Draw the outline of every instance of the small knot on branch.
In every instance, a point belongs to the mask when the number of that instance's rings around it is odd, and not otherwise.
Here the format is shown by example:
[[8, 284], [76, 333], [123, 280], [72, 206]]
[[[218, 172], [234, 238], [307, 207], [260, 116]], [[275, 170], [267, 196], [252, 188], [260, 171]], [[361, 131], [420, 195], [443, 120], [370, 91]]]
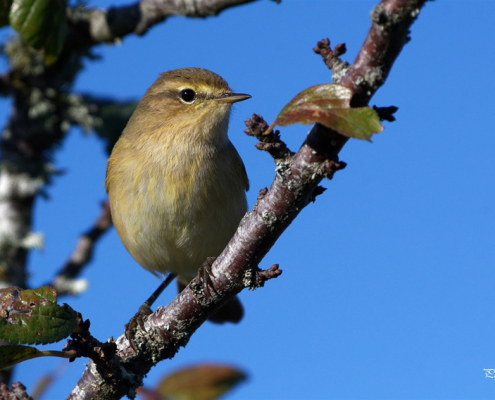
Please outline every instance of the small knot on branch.
[[270, 154], [272, 154], [280, 152], [283, 148], [282, 144], [280, 143], [256, 143], [255, 148], [262, 151], [266, 151]]
[[83, 320], [82, 316], [79, 312], [77, 315], [78, 324], [73, 333], [70, 335], [71, 339], [69, 339], [63, 350], [65, 352], [70, 352], [74, 353], [74, 357], [70, 358], [69, 361], [73, 361], [78, 357], [87, 357], [91, 359], [101, 368], [110, 373], [111, 369], [111, 361], [117, 349], [116, 344], [113, 342], [102, 343], [92, 336], [89, 331], [90, 325], [90, 320]]
[[267, 131], [269, 127], [265, 120], [264, 120], [262, 116], [253, 113], [253, 116], [245, 121], [245, 124], [248, 129], [244, 131], [247, 135], [255, 137], [260, 141], [263, 133]]
[[264, 188], [259, 190], [259, 195], [257, 196], [257, 200], [258, 202], [262, 200], [266, 195], [268, 193], [268, 189], [266, 187]]
[[324, 193], [327, 189], [319, 185], [313, 190], [312, 195], [311, 201], [314, 202], [315, 202], [317, 196], [318, 196]]
[[343, 162], [344, 161], [332, 160], [327, 160], [323, 163], [322, 167], [323, 175], [329, 180], [333, 178], [335, 172], [342, 170], [347, 166], [347, 163]]
[[337, 44], [334, 48], [333, 53], [334, 56], [339, 57], [347, 52], [346, 44], [344, 43], [339, 43], [341, 44]]
[[259, 190], [259, 193], [257, 197], [257, 200], [253, 207], [253, 210], [257, 208], [259, 204], [264, 198], [268, 192], [268, 190], [265, 186], [265, 188]]
[[254, 137], [260, 141], [254, 146], [259, 150], [267, 151], [274, 159], [276, 163], [282, 160], [286, 160], [294, 155], [294, 154], [280, 138], [280, 132], [277, 130], [273, 131], [274, 125], [273, 123], [270, 127], [260, 115], [254, 114], [252, 117], [245, 121], [247, 128], [244, 132], [248, 135]]
[[276, 278], [281, 275], [283, 271], [279, 269], [279, 264], [273, 264], [269, 269], [265, 270], [261, 270], [257, 271], [254, 284], [254, 287], [258, 288], [264, 286], [265, 282], [271, 279]]
[[338, 57], [346, 53], [347, 49], [345, 43], [341, 43], [336, 45], [333, 51], [331, 50], [329, 38], [326, 39], [323, 39], [317, 43], [317, 46], [313, 50], [316, 54], [320, 54], [323, 58], [332, 57]]
[[345, 54], [347, 50], [345, 43], [337, 44], [332, 52], [330, 45], [330, 41], [327, 37], [327, 39], [323, 39], [317, 43], [316, 47], [312, 48], [314, 52], [322, 56], [324, 62], [331, 71], [332, 71], [334, 83], [339, 83], [343, 77], [346, 73], [350, 66], [348, 62], [344, 61], [339, 58], [341, 55]]
[[381, 107], [373, 106], [379, 117], [381, 121], [385, 120], [391, 122], [392, 122], [396, 120], [395, 116], [393, 114], [398, 111], [398, 107], [394, 106], [385, 107]]

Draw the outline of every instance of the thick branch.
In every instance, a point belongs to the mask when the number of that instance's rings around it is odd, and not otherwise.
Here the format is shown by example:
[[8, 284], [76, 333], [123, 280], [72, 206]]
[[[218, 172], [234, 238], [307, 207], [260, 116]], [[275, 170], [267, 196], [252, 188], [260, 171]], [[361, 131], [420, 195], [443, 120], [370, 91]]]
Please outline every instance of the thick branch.
[[[268, 191], [263, 191], [253, 209], [243, 218], [235, 235], [213, 265], [212, 296], [205, 296], [201, 284], [196, 278], [166, 307], [158, 309], [145, 323], [146, 332], [138, 330], [135, 338], [139, 354], [134, 353], [123, 335], [116, 341], [118, 349], [115, 364], [119, 366], [109, 378], [91, 362], [71, 395], [72, 399], [100, 398], [115, 399], [124, 395], [133, 396], [135, 388], [141, 384], [143, 378], [152, 366], [164, 359], [173, 357], [180, 347], [185, 345], [196, 329], [219, 307], [246, 287], [253, 288], [262, 276], [276, 275], [277, 268], [273, 268], [270, 273], [259, 273], [258, 265], [278, 238], [305, 206], [321, 193], [318, 184], [325, 177], [331, 178], [335, 171], [344, 167], [344, 163], [339, 162], [338, 154], [348, 139], [320, 125], [316, 124], [309, 133], [302, 147], [283, 168], [278, 168], [276, 177]], [[384, 81], [402, 47], [406, 43], [410, 25], [424, 1], [414, 0], [406, 1], [384, 0], [373, 11], [373, 23], [367, 38], [355, 62], [340, 83], [356, 91], [356, 103], [365, 104]], [[110, 378], [118, 380], [118, 385], [113, 384]]]
[[372, 24], [364, 43], [350, 69], [339, 84], [354, 90], [353, 106], [362, 106], [367, 105], [372, 96], [385, 81], [395, 61], [405, 44], [410, 40], [409, 33], [409, 28], [417, 17], [426, 0], [383, 0], [371, 13]]

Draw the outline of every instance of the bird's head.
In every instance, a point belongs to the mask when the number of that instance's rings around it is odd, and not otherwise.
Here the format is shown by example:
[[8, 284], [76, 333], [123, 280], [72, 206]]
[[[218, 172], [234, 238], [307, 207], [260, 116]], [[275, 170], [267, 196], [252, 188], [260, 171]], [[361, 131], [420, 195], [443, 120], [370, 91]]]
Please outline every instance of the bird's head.
[[173, 131], [192, 131], [201, 130], [201, 135], [220, 136], [226, 136], [231, 107], [233, 103], [249, 99], [251, 95], [234, 93], [223, 78], [213, 72], [200, 68], [183, 68], [163, 73], [147, 91], [140, 105], [141, 112], [161, 114], [157, 117]]

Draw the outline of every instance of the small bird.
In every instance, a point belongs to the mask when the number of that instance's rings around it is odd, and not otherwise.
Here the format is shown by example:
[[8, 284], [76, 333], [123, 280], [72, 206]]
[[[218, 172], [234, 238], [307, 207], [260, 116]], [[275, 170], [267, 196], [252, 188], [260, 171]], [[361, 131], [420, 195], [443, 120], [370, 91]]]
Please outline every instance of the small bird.
[[[135, 260], [144, 268], [156, 275], [168, 272], [177, 275], [179, 290], [183, 289], [197, 273], [207, 258], [218, 256], [230, 240], [247, 210], [246, 192], [250, 187], [243, 162], [227, 134], [232, 103], [249, 99], [251, 95], [234, 93], [223, 78], [209, 70], [198, 68], [183, 68], [163, 73], [148, 90], [138, 105], [112, 152], [107, 165], [106, 186], [114, 225], [123, 244]], [[210, 318], [214, 322], [239, 322], [243, 315], [243, 308], [236, 297]]]

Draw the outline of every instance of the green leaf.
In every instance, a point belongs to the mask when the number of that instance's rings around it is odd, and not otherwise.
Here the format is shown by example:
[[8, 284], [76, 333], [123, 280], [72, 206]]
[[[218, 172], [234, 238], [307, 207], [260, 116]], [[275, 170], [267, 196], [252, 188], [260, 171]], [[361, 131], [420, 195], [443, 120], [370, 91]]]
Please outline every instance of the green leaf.
[[12, 0], [0, 0], [0, 27], [4, 26], [9, 25], [9, 18], [10, 8], [12, 4]]
[[284, 107], [275, 120], [275, 124], [281, 126], [285, 126], [297, 123], [307, 124], [318, 123], [322, 124], [332, 129], [345, 136], [360, 139], [370, 140], [373, 133], [379, 133], [383, 131], [383, 127], [381, 123], [378, 115], [374, 109], [369, 107], [353, 108], [350, 107], [350, 102], [352, 95], [352, 91], [346, 87], [334, 84], [324, 84], [311, 87], [303, 91], [296, 96]]
[[56, 303], [56, 290], [48, 286], [46, 286], [33, 290], [21, 290], [17, 288], [8, 288], [0, 291], [0, 334], [0, 338], [13, 343], [36, 344], [45, 344], [59, 341], [67, 337], [77, 325], [77, 314], [72, 308], [65, 304], [61, 306]]
[[12, 345], [5, 345], [0, 347], [0, 370], [30, 359], [36, 358], [40, 356], [40, 351], [33, 347], [28, 346]]
[[166, 377], [157, 387], [156, 392], [168, 399], [181, 400], [211, 400], [216, 399], [225, 393], [234, 388], [237, 384], [246, 379], [245, 374], [237, 369], [227, 365], [211, 364], [205, 364], [180, 370]]
[[73, 354], [67, 352], [59, 351], [40, 351], [34, 347], [18, 345], [4, 345], [0, 347], [0, 370], [6, 368], [24, 361], [40, 357], [48, 357], [48, 356], [64, 358], [70, 358], [74, 356]]
[[55, 62], [62, 49], [66, 34], [67, 26], [67, 0], [14, 0], [10, 12], [10, 24], [21, 36], [26, 43], [37, 49], [44, 49], [45, 53], [45, 61], [48, 66]]

